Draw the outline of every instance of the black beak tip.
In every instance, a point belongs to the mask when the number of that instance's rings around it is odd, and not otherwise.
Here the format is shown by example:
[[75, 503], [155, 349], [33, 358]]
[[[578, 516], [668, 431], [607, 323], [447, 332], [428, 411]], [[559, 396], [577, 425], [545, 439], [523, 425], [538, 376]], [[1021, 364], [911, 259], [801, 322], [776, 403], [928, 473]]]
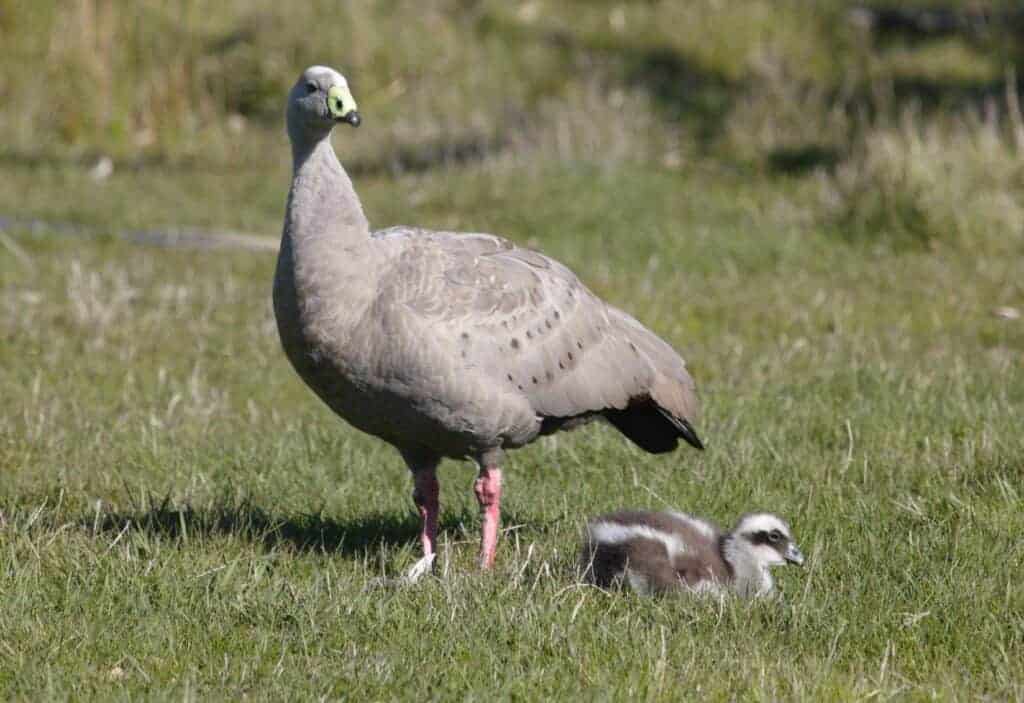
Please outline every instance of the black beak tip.
[[344, 120], [353, 127], [359, 127], [362, 121], [360, 116], [357, 111], [352, 111], [345, 116]]

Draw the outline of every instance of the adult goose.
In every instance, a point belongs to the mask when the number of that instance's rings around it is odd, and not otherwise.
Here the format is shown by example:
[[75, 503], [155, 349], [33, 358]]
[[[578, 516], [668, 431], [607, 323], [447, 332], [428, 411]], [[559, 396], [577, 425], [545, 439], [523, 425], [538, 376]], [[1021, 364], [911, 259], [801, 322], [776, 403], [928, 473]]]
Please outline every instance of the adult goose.
[[494, 562], [500, 511], [502, 449], [523, 447], [540, 436], [601, 416], [647, 452], [660, 453], [675, 450], [679, 439], [703, 448], [692, 424], [698, 408], [693, 382], [679, 354], [633, 318], [599, 300], [561, 263], [490, 234], [444, 232], [398, 226], [372, 233], [351, 182], [328, 139], [336, 123], [359, 126], [361, 119], [345, 77], [329, 67], [307, 68], [289, 93], [286, 116], [293, 157], [293, 171], [273, 289], [274, 311], [283, 348], [298, 374], [333, 411], [357, 428], [396, 446], [414, 476], [413, 496], [422, 520], [421, 541], [427, 568], [434, 553], [439, 507], [436, 468], [442, 458], [472, 458], [480, 469], [473, 487], [482, 513], [481, 566], [488, 569]]
[[728, 589], [743, 597], [758, 597], [770, 594], [775, 585], [769, 568], [790, 563], [802, 566], [804, 558], [784, 520], [771, 513], [754, 513], [743, 516], [730, 532], [723, 533], [706, 520], [679, 512], [622, 511], [593, 519], [588, 523], [581, 552], [581, 565], [585, 579], [604, 588], [621, 581], [640, 594], [675, 592], [720, 593]]

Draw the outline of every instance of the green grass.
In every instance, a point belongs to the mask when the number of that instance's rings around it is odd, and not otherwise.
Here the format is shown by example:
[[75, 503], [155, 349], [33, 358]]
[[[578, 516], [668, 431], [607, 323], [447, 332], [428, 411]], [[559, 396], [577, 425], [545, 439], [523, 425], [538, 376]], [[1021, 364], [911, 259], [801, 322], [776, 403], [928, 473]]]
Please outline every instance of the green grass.
[[[0, 11], [1, 75], [0, 217], [81, 224], [80, 234], [45, 226], [0, 231], [0, 691], [3, 699], [518, 699], [677, 700], [1024, 699], [1024, 433], [1024, 321], [992, 314], [999, 307], [1024, 308], [1024, 251], [1020, 121], [1003, 77], [1015, 47], [1002, 41], [867, 42], [843, 23], [844, 2], [553, 3], [445, 2], [350, 3], [336, 29], [314, 22], [315, 2], [288, 21], [281, 3], [135, 3], [132, 12], [112, 13], [113, 3], [14, 3]], [[274, 256], [265, 252], [141, 247], [112, 236], [120, 230], [172, 226], [243, 230], [273, 238], [279, 230], [289, 173], [278, 103], [294, 73], [325, 54], [346, 59], [367, 123], [335, 138], [373, 223], [498, 232], [566, 262], [599, 294], [637, 316], [684, 352], [702, 393], [707, 451], [651, 458], [602, 425], [551, 437], [509, 456], [504, 535], [493, 574], [474, 569], [478, 525], [469, 464], [442, 466], [442, 551], [437, 576], [411, 589], [374, 586], [419, 558], [410, 479], [394, 450], [339, 423], [298, 380], [279, 349], [269, 299]], [[573, 568], [579, 532], [587, 516], [626, 506], [687, 509], [727, 525], [748, 509], [771, 509], [789, 518], [809, 564], [777, 571], [782, 600], [756, 603], [641, 598], [582, 586]], [[87, 171], [99, 154], [114, 155], [114, 174], [96, 182]], [[38, 64], [60, 99], [49, 103], [30, 67]]]
[[[392, 450], [339, 424], [296, 379], [278, 348], [267, 298], [273, 262], [268, 254], [163, 250], [28, 234], [16, 236], [30, 263], [4, 257], [0, 387], [8, 401], [0, 415], [1, 486], [0, 687], [10, 696], [161, 697], [454, 697], [637, 696], [663, 701], [697, 689], [710, 698], [1024, 695], [1021, 510], [1024, 329], [990, 315], [991, 306], [1019, 300], [1022, 262], [980, 252], [970, 259], [927, 252], [871, 254], [765, 214], [793, 188], [658, 173], [481, 169], [365, 185], [370, 214], [381, 223], [412, 213], [399, 204], [417, 192], [419, 222], [499, 230], [569, 261], [596, 290], [636, 313], [686, 352], [705, 397], [708, 452], [649, 458], [602, 426], [546, 440], [513, 455], [508, 465], [507, 534], [493, 575], [473, 569], [477, 524], [468, 465], [445, 464], [442, 576], [413, 589], [368, 589], [371, 578], [399, 573], [416, 558], [415, 524], [404, 467]], [[585, 517], [621, 506], [680, 507], [726, 522], [750, 508], [769, 507], [789, 517], [809, 557], [808, 569], [779, 571], [784, 603], [699, 603], [604, 593], [578, 585], [572, 568], [577, 534]]]

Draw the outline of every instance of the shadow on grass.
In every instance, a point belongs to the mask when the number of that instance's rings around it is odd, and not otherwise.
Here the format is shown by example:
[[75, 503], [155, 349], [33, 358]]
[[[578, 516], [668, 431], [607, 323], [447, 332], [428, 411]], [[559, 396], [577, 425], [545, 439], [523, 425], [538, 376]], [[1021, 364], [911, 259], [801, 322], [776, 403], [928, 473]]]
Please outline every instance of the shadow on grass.
[[[481, 37], [519, 43], [525, 46], [546, 45], [562, 52], [565, 72], [559, 76], [550, 77], [545, 93], [557, 96], [573, 75], [602, 76], [611, 83], [642, 90], [650, 95], [662, 118], [667, 121], [692, 125], [697, 140], [706, 144], [719, 134], [732, 105], [738, 86], [720, 71], [677, 48], [614, 35], [588, 35], [559, 28], [526, 25], [511, 20], [502, 13], [485, 11], [477, 18], [477, 29]], [[629, 119], [631, 115], [609, 115], [610, 119]]]
[[[101, 514], [98, 523], [94, 517], [83, 518], [81, 524], [84, 528], [100, 531], [108, 535], [119, 533], [127, 529], [139, 531], [158, 537], [184, 541], [214, 537], [230, 536], [249, 541], [269, 550], [284, 548], [306, 553], [320, 553], [359, 557], [383, 547], [409, 547], [419, 552], [419, 519], [409, 513], [368, 513], [342, 519], [313, 514], [276, 515], [248, 501], [236, 503], [215, 503], [207, 507], [173, 506], [165, 499], [160, 505], [152, 504], [147, 508]], [[443, 513], [438, 532], [452, 542], [464, 541], [477, 542], [477, 517], [465, 511]], [[508, 526], [524, 524], [519, 515], [508, 514], [505, 521]], [[540, 525], [537, 529], [544, 531], [548, 526]]]
[[905, 41], [915, 41], [957, 36], [986, 40], [999, 33], [1019, 34], [1024, 32], [1024, 9], [1008, 7], [993, 7], [991, 3], [975, 3], [962, 7], [952, 3], [946, 6], [915, 6], [907, 7], [902, 4], [885, 5], [874, 3], [863, 4], [847, 10], [848, 20], [855, 25], [871, 31], [877, 36], [885, 38], [893, 37]]
[[790, 175], [801, 175], [819, 168], [834, 168], [841, 161], [841, 154], [838, 149], [825, 145], [812, 144], [794, 147], [774, 149], [768, 153], [768, 166], [773, 172]]
[[[211, 537], [232, 536], [258, 544], [269, 550], [283, 547], [300, 551], [359, 555], [382, 546], [415, 546], [419, 532], [418, 520], [407, 514], [368, 513], [345, 520], [316, 514], [276, 515], [248, 501], [237, 503], [216, 503], [206, 507], [172, 506], [165, 499], [161, 504], [131, 511], [107, 513], [101, 516], [98, 529], [107, 533], [128, 529], [137, 530], [162, 538], [189, 540]], [[441, 529], [459, 531], [459, 522], [450, 519], [442, 524]], [[87, 527], [94, 527], [94, 521], [86, 518]]]
[[670, 121], [688, 122], [695, 126], [697, 139], [708, 143], [721, 132], [739, 87], [719, 72], [702, 65], [678, 50], [664, 47], [624, 47], [617, 50], [618, 59], [625, 64], [625, 81], [628, 85], [643, 87], [661, 109], [662, 115]]
[[[850, 24], [865, 30], [866, 48], [876, 55], [888, 48], [914, 49], [938, 42], [955, 42], [998, 66], [1020, 66], [1024, 58], [1024, 9], [985, 3], [963, 6], [956, 4], [905, 7], [906, 3], [871, 3], [852, 8], [846, 13]], [[1007, 75], [986, 79], [969, 79], [923, 75], [903, 75], [892, 78], [891, 89], [893, 107], [912, 105], [927, 113], [968, 107], [983, 110], [1005, 99], [1008, 79]], [[871, 97], [867, 92], [855, 97], [856, 102], [871, 105]], [[1013, 86], [1019, 94], [1024, 89], [1024, 81], [1019, 76]]]

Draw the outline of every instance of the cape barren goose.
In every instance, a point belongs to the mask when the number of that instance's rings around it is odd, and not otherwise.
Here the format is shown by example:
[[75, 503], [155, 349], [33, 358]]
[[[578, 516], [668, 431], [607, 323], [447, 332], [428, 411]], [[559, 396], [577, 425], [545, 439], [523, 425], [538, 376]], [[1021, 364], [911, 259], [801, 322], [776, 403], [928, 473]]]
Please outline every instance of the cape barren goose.
[[602, 416], [643, 449], [655, 453], [673, 451], [681, 438], [698, 449], [703, 447], [691, 423], [698, 409], [693, 382], [679, 354], [633, 318], [596, 298], [566, 266], [491, 234], [441, 232], [398, 226], [372, 234], [356, 193], [328, 138], [339, 121], [358, 127], [361, 120], [345, 78], [333, 69], [315, 66], [306, 70], [288, 95], [287, 126], [293, 153], [293, 173], [273, 289], [274, 309], [283, 348], [298, 374], [333, 411], [357, 428], [393, 444], [400, 452], [414, 476], [413, 496], [422, 519], [421, 541], [428, 567], [434, 551], [439, 507], [436, 468], [442, 457], [475, 459], [480, 471], [473, 487], [482, 513], [481, 566], [493, 564], [499, 524], [502, 449], [524, 446], [540, 436]]
[[788, 525], [779, 517], [766, 513], [749, 514], [742, 517], [731, 532], [722, 533], [708, 521], [686, 514], [671, 512], [622, 511], [596, 518], [588, 523], [581, 555], [581, 563], [585, 579], [605, 588], [623, 580], [640, 594], [662, 593], [675, 591], [717, 593], [730, 589], [744, 597], [767, 596], [775, 587], [769, 567], [790, 563], [803, 565], [804, 557], [792, 537]]

